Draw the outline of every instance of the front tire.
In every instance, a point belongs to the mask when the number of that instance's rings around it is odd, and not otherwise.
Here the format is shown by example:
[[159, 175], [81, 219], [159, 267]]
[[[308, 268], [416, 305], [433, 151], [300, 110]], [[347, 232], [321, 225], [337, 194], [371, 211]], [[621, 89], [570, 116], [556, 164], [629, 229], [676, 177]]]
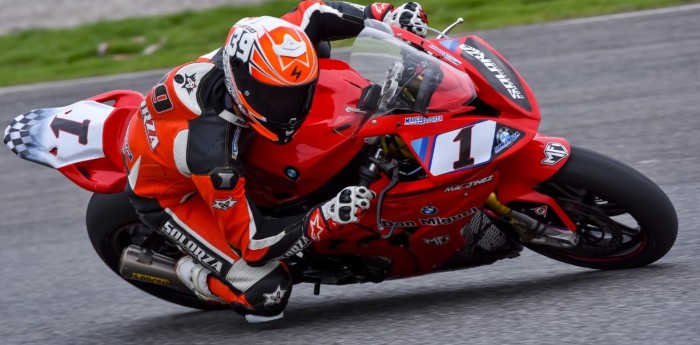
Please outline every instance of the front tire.
[[[213, 310], [230, 309], [225, 305], [213, 305], [199, 299], [194, 294], [165, 286], [147, 283], [123, 278], [119, 272], [119, 263], [123, 250], [131, 244], [140, 245], [143, 240], [154, 231], [141, 222], [130, 202], [126, 193], [110, 194], [96, 194], [92, 196], [87, 208], [86, 221], [88, 235], [95, 251], [107, 266], [117, 275], [132, 285], [143, 291], [160, 299], [187, 307], [205, 310]], [[160, 253], [177, 258], [180, 254], [176, 248], [163, 248], [168, 251]]]
[[620, 162], [596, 152], [572, 146], [570, 157], [562, 169], [546, 182], [538, 186], [537, 190], [554, 198], [571, 219], [576, 223], [581, 242], [576, 246], [568, 249], [529, 244], [527, 248], [553, 259], [574, 265], [597, 269], [618, 269], [638, 267], [648, 265], [662, 258], [672, 247], [676, 239], [678, 225], [676, 212], [671, 202], [664, 192], [653, 182], [641, 173]]

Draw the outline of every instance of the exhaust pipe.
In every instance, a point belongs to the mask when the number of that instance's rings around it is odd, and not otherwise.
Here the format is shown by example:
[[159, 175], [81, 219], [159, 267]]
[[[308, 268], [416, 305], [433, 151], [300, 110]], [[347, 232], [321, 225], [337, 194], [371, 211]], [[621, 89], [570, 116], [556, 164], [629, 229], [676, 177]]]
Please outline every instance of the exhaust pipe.
[[189, 291], [189, 290], [176, 275], [176, 261], [169, 257], [156, 253], [144, 250], [135, 245], [131, 245], [125, 248], [120, 259], [119, 267], [119, 271], [122, 277], [126, 279], [144, 282]]

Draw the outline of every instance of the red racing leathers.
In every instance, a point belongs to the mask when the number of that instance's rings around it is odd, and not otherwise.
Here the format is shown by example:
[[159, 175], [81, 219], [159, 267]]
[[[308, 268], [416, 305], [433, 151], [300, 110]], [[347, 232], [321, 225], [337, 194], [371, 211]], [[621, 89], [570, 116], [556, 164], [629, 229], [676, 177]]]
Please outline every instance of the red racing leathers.
[[[291, 290], [291, 278], [280, 258], [288, 257], [305, 248], [311, 241], [306, 231], [307, 215], [271, 220], [260, 216], [245, 191], [245, 156], [256, 152], [248, 146], [255, 132], [248, 128], [244, 119], [237, 115], [224, 83], [224, 73], [221, 67], [221, 51], [217, 50], [192, 62], [179, 66], [168, 73], [147, 95], [138, 114], [130, 122], [123, 152], [129, 175], [127, 190], [137, 211], [143, 221], [176, 243], [196, 261], [214, 274], [207, 279], [210, 291], [226, 302], [238, 307], [239, 312], [266, 315], [277, 315], [285, 306]], [[365, 7], [344, 2], [328, 2], [312, 0], [302, 2], [282, 18], [301, 27], [313, 43], [356, 36], [363, 29], [364, 18], [382, 19], [393, 6], [378, 3]]]

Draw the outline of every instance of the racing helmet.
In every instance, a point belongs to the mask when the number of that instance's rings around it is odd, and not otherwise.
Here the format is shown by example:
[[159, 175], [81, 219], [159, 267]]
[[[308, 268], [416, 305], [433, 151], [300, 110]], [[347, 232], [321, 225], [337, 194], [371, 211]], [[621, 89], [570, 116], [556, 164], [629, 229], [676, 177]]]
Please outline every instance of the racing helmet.
[[307, 116], [311, 106], [319, 73], [318, 59], [313, 46], [305, 32], [297, 26], [278, 18], [264, 16], [264, 17], [245, 18], [234, 24], [229, 33], [223, 51], [223, 64], [225, 75], [225, 84], [236, 105], [253, 129], [262, 136], [276, 143], [283, 144], [290, 141]]

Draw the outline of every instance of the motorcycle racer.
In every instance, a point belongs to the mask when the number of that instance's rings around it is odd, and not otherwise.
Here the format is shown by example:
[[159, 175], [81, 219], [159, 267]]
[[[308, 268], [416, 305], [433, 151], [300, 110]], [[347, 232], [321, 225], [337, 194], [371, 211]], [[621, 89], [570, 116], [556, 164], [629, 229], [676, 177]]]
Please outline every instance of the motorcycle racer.
[[303, 215], [275, 219], [262, 216], [245, 192], [245, 157], [256, 153], [250, 146], [252, 136], [259, 135], [280, 145], [289, 142], [302, 124], [311, 106], [319, 71], [315, 46], [324, 41], [356, 36], [363, 28], [363, 19], [370, 18], [399, 26], [424, 36], [427, 17], [419, 4], [411, 2], [395, 8], [391, 4], [379, 3], [363, 6], [345, 2], [303, 1], [293, 10], [280, 18], [266, 17], [244, 18], [231, 28], [224, 47], [172, 70], [152, 88], [129, 125], [123, 153], [129, 176], [126, 189], [142, 221], [177, 244], [187, 255], [177, 263], [177, 275], [201, 300], [229, 304], [250, 322], [260, 322], [281, 318], [292, 289], [290, 274], [281, 259], [296, 255], [312, 242], [324, 240], [329, 232], [340, 231], [345, 224], [355, 223], [370, 206], [374, 193], [365, 187], [351, 186], [344, 189], [335, 197]]

